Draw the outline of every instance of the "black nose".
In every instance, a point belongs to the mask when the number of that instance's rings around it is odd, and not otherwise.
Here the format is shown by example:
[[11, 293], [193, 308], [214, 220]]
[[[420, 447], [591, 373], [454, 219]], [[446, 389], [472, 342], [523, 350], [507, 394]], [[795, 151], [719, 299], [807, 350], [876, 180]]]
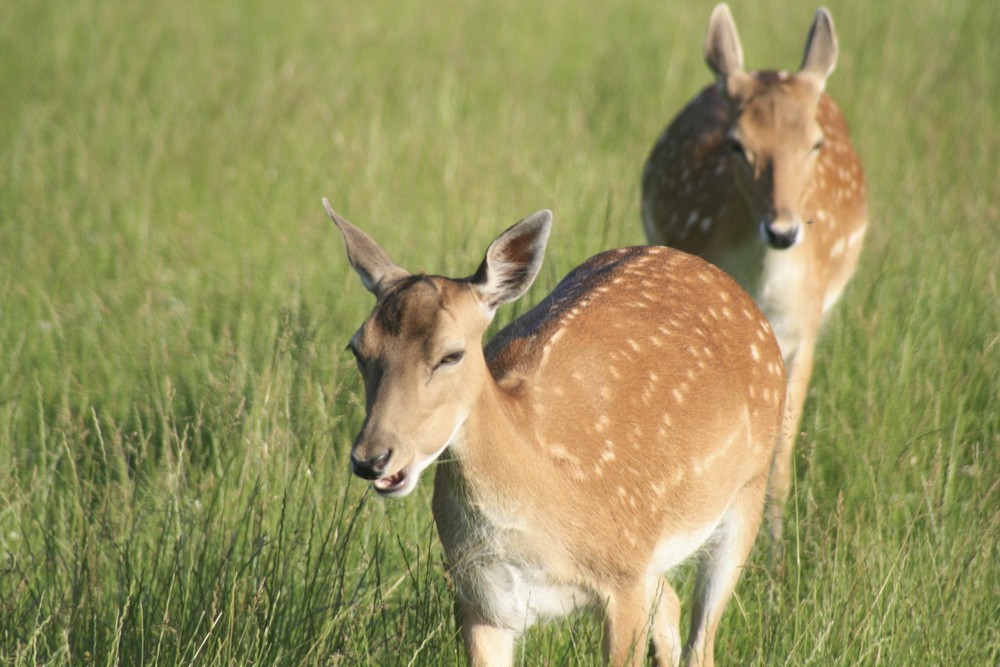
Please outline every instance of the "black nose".
[[799, 232], [798, 225], [792, 227], [787, 231], [778, 231], [770, 225], [766, 224], [763, 226], [767, 243], [773, 248], [781, 250], [789, 248], [796, 243]]
[[363, 459], [357, 457], [352, 452], [351, 459], [352, 469], [354, 474], [364, 479], [371, 480], [377, 479], [383, 474], [392, 455], [392, 450], [387, 450], [369, 458]]

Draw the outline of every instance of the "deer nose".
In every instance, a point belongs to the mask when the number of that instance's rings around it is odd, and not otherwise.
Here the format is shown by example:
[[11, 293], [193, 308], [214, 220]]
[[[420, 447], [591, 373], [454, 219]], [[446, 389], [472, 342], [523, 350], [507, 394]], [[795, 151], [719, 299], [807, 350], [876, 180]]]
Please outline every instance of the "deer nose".
[[356, 453], [352, 451], [351, 458], [352, 470], [355, 475], [367, 480], [375, 480], [382, 476], [387, 466], [392, 454], [392, 450], [386, 450], [367, 458], [359, 458]]
[[792, 219], [779, 219], [761, 222], [761, 233], [766, 243], [771, 247], [777, 249], [786, 249], [791, 247], [799, 241], [801, 232], [801, 227], [800, 220], [796, 217]]

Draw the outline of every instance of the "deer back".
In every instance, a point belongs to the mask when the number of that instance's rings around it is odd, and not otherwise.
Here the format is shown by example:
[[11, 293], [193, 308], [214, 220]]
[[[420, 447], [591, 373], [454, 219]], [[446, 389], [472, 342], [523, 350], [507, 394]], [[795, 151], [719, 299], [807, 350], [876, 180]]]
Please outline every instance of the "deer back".
[[[600, 253], [573, 271], [533, 309], [498, 333], [486, 348], [486, 357], [514, 432], [483, 433], [484, 442], [455, 452], [465, 479], [455, 479], [450, 465], [442, 469], [487, 516], [485, 524], [519, 526], [514, 532], [531, 543], [524, 550], [547, 552], [544, 560], [578, 570], [590, 562], [623, 569], [615, 575], [632, 577], [649, 567], [657, 549], [672, 536], [697, 536], [700, 528], [713, 522], [744, 482], [767, 472], [784, 394], [784, 368], [768, 322], [738, 285], [720, 270], [690, 255], [662, 247], [635, 247]], [[444, 543], [448, 544], [448, 519], [438, 517]], [[569, 579], [594, 577], [594, 572], [573, 571]]]

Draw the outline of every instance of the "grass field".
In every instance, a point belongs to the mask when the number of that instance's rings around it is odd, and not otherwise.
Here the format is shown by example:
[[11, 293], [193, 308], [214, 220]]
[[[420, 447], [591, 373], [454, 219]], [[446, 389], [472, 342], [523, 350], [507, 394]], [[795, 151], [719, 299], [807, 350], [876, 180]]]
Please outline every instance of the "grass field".
[[[425, 484], [405, 502], [382, 502], [347, 472], [348, 449], [363, 417], [357, 374], [343, 346], [372, 306], [319, 202], [325, 194], [339, 212], [375, 235], [404, 267], [451, 275], [471, 274], [494, 235], [531, 211], [551, 207], [557, 217], [542, 274], [525, 299], [498, 314], [501, 325], [536, 302], [572, 267], [599, 249], [642, 242], [638, 184], [645, 155], [670, 116], [710, 78], [699, 51], [711, 2], [466, 2], [153, 3], [84, 0], [7, 3], [0, 24], [0, 665], [452, 665], [463, 659]], [[1000, 661], [1000, 373], [1000, 75], [1000, 4], [983, 0], [831, 1], [842, 53], [828, 88], [844, 108], [868, 171], [873, 217], [859, 271], [824, 334], [796, 458], [796, 485], [786, 527], [787, 576], [774, 579], [759, 545], [723, 621], [715, 652], [721, 665], [993, 665]], [[734, 1], [748, 66], [795, 67], [814, 7]], [[532, 629], [519, 654], [524, 665], [598, 664], [601, 629], [589, 616]]]

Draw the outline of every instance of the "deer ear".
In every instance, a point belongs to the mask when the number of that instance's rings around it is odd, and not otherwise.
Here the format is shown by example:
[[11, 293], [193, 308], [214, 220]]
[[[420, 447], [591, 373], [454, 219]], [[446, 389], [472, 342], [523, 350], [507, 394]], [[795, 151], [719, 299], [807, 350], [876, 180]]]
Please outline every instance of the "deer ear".
[[704, 44], [704, 56], [707, 64], [715, 74], [720, 87], [724, 90], [726, 83], [730, 76], [743, 72], [743, 54], [736, 26], [727, 4], [721, 3], [715, 7], [710, 17], [708, 29]]
[[552, 212], [543, 209], [527, 217], [505, 231], [490, 245], [482, 262], [477, 271], [469, 280], [477, 289], [484, 306], [492, 314], [500, 305], [516, 299], [524, 293], [535, 279], [541, 266], [552, 220]]
[[824, 89], [826, 81], [835, 68], [838, 54], [838, 43], [831, 14], [824, 8], [820, 8], [816, 14], [807, 36], [802, 63], [798, 74], [810, 76], [815, 79], [820, 91]]
[[396, 265], [386, 252], [369, 236], [339, 215], [332, 209], [327, 199], [323, 198], [324, 209], [343, 235], [349, 261], [360, 277], [365, 287], [379, 299], [393, 283], [410, 275], [406, 270]]

